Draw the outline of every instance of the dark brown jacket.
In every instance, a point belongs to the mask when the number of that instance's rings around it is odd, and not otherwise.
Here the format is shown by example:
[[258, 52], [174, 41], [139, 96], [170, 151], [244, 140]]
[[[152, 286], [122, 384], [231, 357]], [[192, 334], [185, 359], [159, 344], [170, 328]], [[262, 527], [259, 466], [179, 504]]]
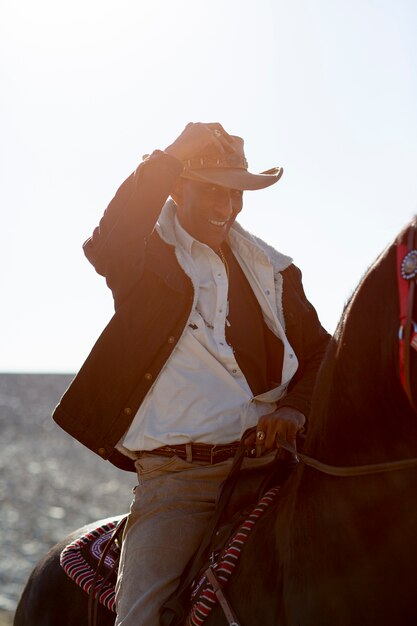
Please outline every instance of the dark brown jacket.
[[[157, 150], [122, 184], [90, 239], [84, 245], [85, 254], [99, 273], [105, 276], [115, 300], [115, 314], [100, 336], [79, 372], [62, 398], [53, 415], [56, 422], [75, 438], [105, 459], [124, 469], [134, 470], [132, 461], [115, 450], [115, 446], [126, 431], [143, 400], [181, 336], [191, 311], [194, 293], [191, 281], [179, 265], [173, 248], [161, 239], [154, 227], [165, 201], [170, 194], [181, 171], [181, 164], [175, 159]], [[278, 404], [292, 406], [308, 415], [315, 378], [330, 336], [320, 324], [315, 310], [305, 297], [300, 272], [293, 264], [283, 271], [283, 307], [286, 325], [286, 334], [299, 360], [299, 367], [286, 395]]]

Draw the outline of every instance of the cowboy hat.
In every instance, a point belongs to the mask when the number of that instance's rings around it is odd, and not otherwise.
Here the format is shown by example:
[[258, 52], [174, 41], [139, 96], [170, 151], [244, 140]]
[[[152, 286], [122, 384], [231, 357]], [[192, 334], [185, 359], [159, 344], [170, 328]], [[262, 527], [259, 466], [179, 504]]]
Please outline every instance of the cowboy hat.
[[256, 190], [265, 188], [277, 182], [283, 174], [283, 168], [276, 167], [258, 174], [249, 173], [244, 151], [244, 140], [237, 136], [229, 135], [230, 152], [220, 152], [219, 148], [213, 144], [208, 145], [203, 153], [183, 161], [184, 168], [181, 176], [188, 179], [211, 183], [233, 189], [244, 190]]

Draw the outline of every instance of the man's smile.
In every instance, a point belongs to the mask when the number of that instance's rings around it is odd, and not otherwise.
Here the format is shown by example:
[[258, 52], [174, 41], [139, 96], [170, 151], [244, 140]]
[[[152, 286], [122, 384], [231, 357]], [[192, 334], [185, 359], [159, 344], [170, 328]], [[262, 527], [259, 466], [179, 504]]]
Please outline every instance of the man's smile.
[[230, 218], [224, 221], [219, 221], [211, 219], [208, 219], [208, 222], [214, 226], [223, 227], [228, 223]]

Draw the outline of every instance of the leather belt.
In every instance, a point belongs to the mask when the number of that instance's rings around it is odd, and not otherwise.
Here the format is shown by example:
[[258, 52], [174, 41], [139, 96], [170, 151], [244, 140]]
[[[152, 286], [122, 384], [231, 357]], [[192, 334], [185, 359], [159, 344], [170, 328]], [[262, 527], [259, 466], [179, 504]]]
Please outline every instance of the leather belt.
[[140, 454], [146, 453], [147, 454], [170, 457], [175, 455], [189, 461], [199, 461], [214, 464], [228, 459], [234, 456], [239, 446], [239, 442], [233, 442], [233, 443], [221, 445], [214, 445], [199, 443], [194, 443], [168, 446], [163, 446], [153, 450], [142, 451]]

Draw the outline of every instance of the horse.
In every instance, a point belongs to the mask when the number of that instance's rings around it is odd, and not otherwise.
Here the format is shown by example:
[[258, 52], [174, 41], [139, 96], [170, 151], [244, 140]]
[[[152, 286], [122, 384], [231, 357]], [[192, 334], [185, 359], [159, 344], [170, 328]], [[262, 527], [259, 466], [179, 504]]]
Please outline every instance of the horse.
[[[381, 254], [365, 274], [346, 306], [318, 374], [301, 461], [281, 489], [280, 495], [260, 519], [250, 535], [225, 592], [241, 626], [351, 626], [355, 624], [375, 626], [412, 625], [417, 624], [417, 582], [414, 572], [417, 562], [417, 511], [411, 499], [417, 487], [417, 395], [414, 391], [417, 375], [417, 359], [412, 346], [415, 339], [417, 307], [414, 297], [414, 286], [417, 273], [417, 223], [411, 222]], [[48, 554], [32, 573], [17, 608], [14, 626], [87, 626], [87, 596], [60, 571], [59, 554], [68, 537]], [[220, 626], [227, 623], [221, 607], [216, 604], [206, 620], [206, 626]], [[100, 606], [99, 626], [112, 626], [114, 614]]]
[[[417, 388], [417, 357], [409, 344], [415, 338], [417, 307], [414, 297], [414, 284], [417, 273], [417, 225], [410, 223], [369, 269], [347, 304], [319, 372], [313, 399], [303, 456], [320, 461], [311, 465], [301, 462], [283, 488], [279, 499], [255, 528], [244, 550], [238, 570], [227, 588], [228, 599], [243, 626], [350, 626], [354, 624], [377, 626], [411, 626], [417, 623], [417, 579], [415, 573], [417, 562], [417, 508], [412, 504], [417, 485]], [[221, 625], [220, 610], [217, 606], [205, 626]]]

